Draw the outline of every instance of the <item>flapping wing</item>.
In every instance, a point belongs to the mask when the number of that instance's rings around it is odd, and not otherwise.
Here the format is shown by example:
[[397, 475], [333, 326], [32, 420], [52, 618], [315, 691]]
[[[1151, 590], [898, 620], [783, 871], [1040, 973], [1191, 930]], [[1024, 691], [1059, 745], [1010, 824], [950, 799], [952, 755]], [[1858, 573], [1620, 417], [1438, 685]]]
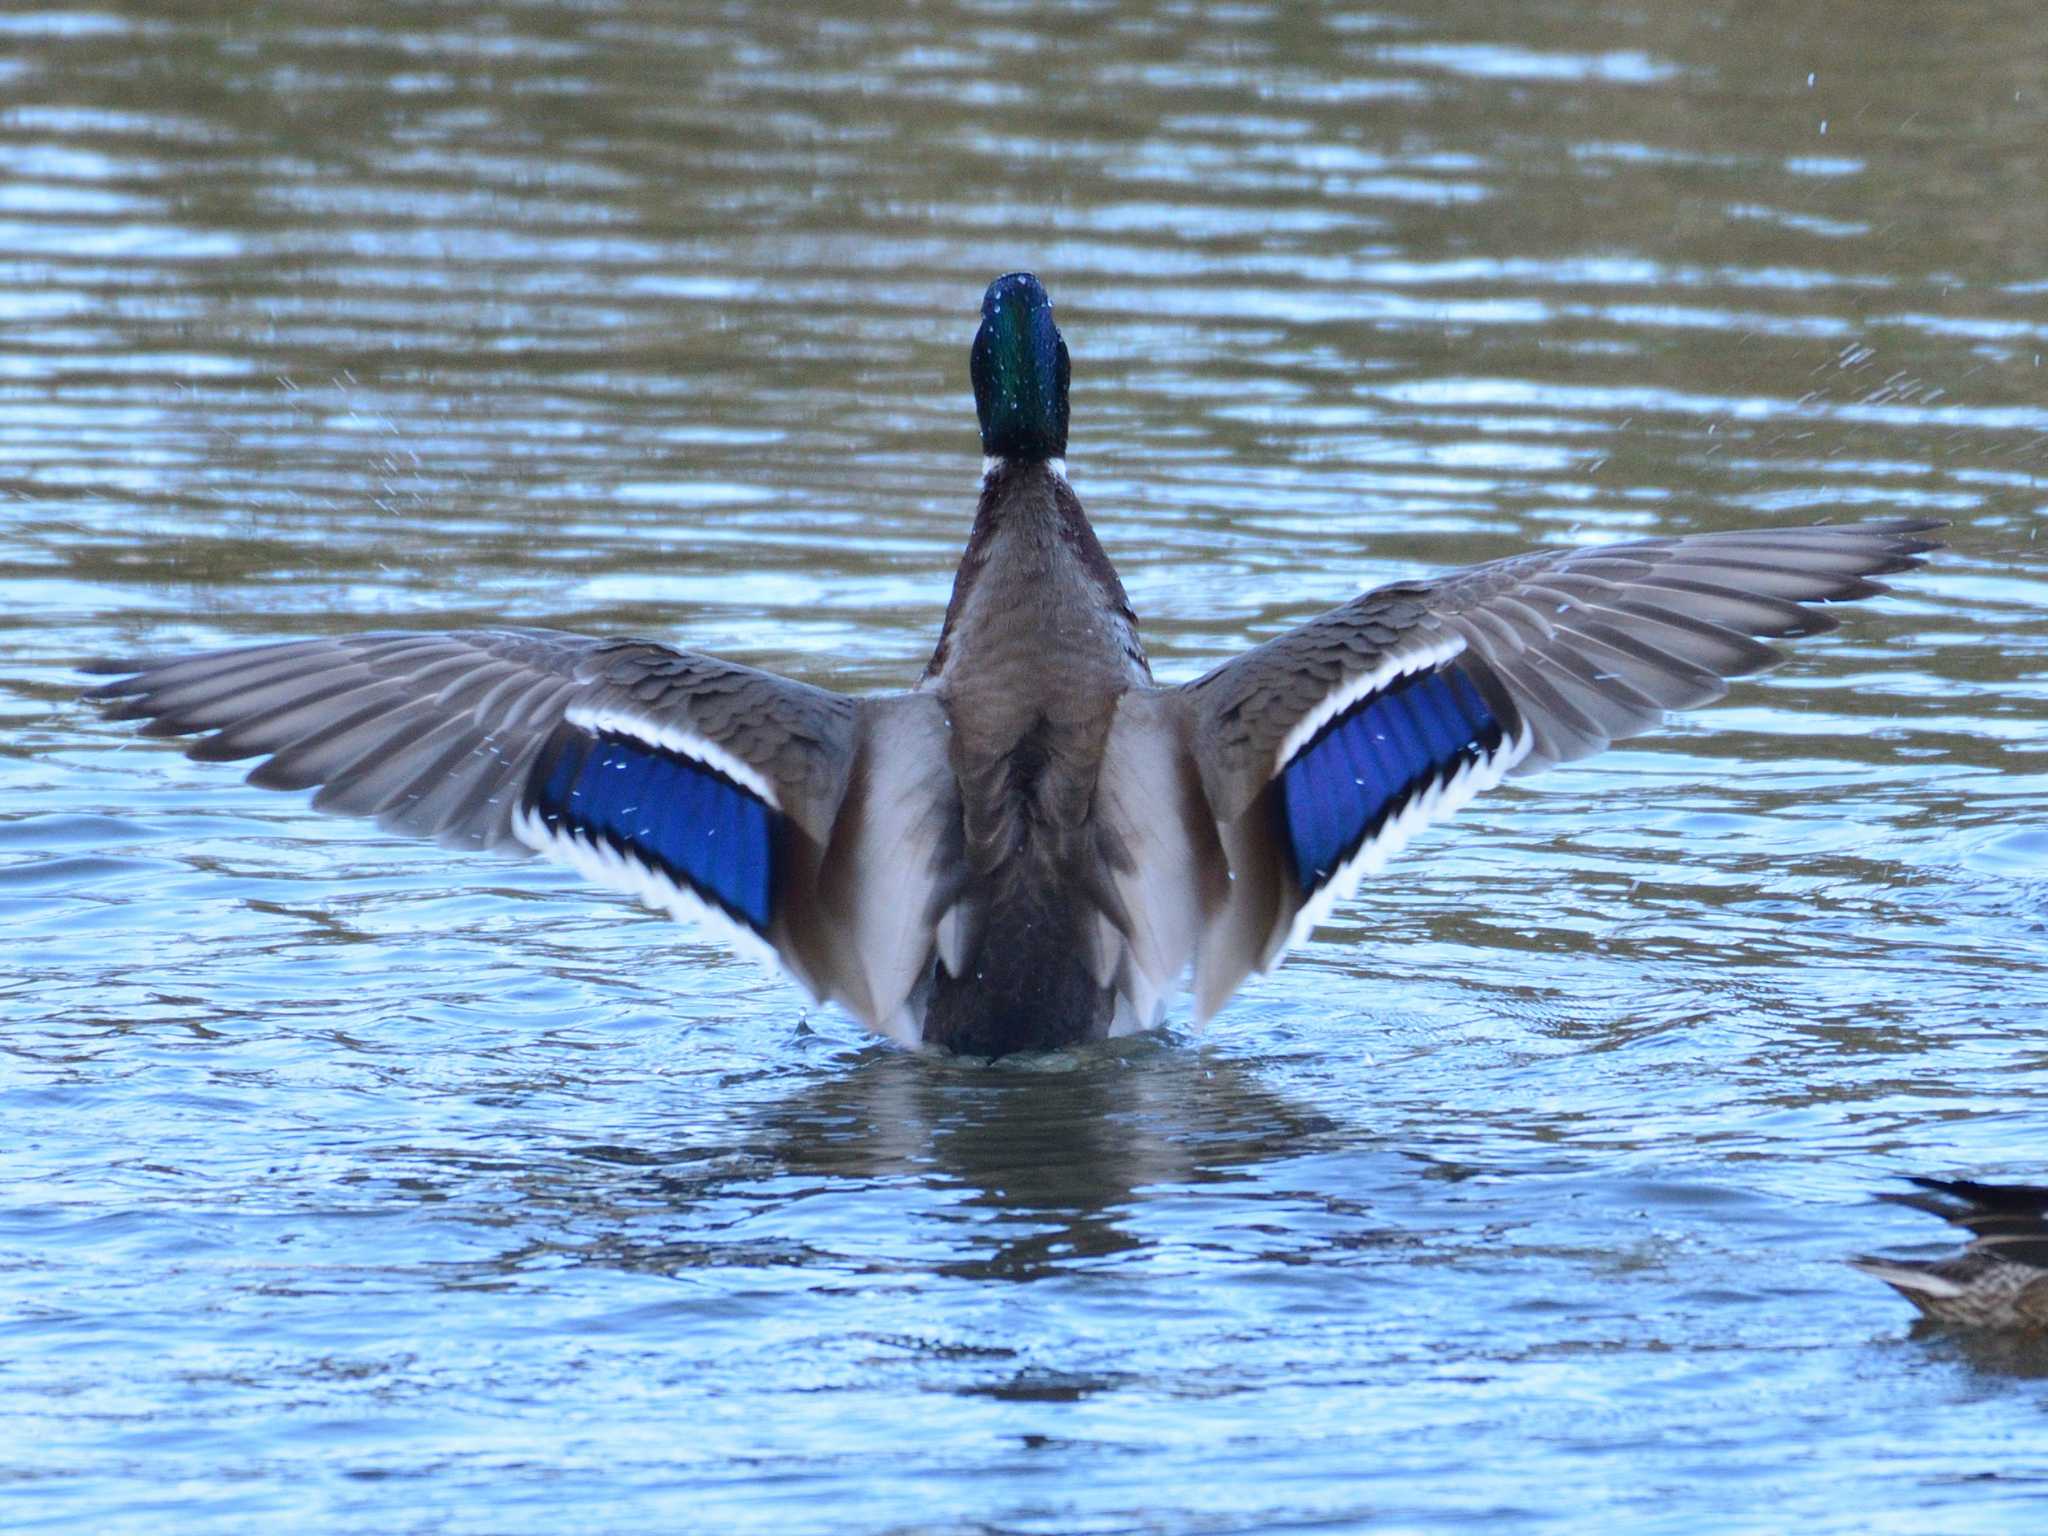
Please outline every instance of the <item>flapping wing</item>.
[[1583, 757], [1657, 725], [1668, 710], [1696, 707], [1722, 697], [1729, 678], [1759, 671], [1781, 658], [1763, 640], [1825, 632], [1836, 620], [1808, 604], [1866, 597], [1885, 590], [1870, 578], [1918, 565], [1936, 521], [1903, 521], [1686, 536], [1519, 556], [1430, 580], [1386, 585], [1234, 659], [1181, 691], [1190, 715], [1188, 734], [1232, 876], [1229, 900], [1203, 930], [1197, 953], [1197, 1013], [1210, 1015], [1249, 972], [1264, 970], [1420, 829], [1504, 778]]
[[[840, 825], [849, 787], [870, 781], [879, 717], [932, 715], [898, 721], [898, 731], [944, 730], [936, 705], [915, 698], [860, 702], [737, 664], [644, 641], [595, 639], [536, 629], [358, 635], [215, 652], [146, 665], [91, 691], [117, 718], [146, 718], [145, 735], [201, 735], [187, 752], [202, 760], [265, 759], [247, 777], [260, 787], [316, 790], [316, 809], [373, 818], [386, 829], [459, 847], [538, 853], [679, 917], [705, 918], [742, 948], [777, 960], [817, 996], [839, 998], [874, 1028], [890, 1030], [929, 950], [945, 787], [938, 776], [912, 774], [894, 781], [894, 862], [876, 859], [872, 810], [854, 827]], [[858, 865], [864, 887], [834, 861]]]

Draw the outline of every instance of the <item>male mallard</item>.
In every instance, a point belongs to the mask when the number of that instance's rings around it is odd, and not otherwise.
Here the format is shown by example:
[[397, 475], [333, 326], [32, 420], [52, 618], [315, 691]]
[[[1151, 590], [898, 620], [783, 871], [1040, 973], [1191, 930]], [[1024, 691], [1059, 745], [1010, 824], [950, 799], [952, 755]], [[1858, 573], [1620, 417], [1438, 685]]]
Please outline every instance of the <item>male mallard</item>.
[[1884, 1194], [1884, 1200], [1926, 1211], [1973, 1232], [1973, 1238], [1960, 1255], [1938, 1260], [1893, 1260], [1863, 1256], [1849, 1261], [1854, 1268], [1886, 1281], [1932, 1320], [1967, 1327], [2009, 1329], [2048, 1329], [2048, 1187], [1986, 1184], [1972, 1181], [1913, 1177], [1909, 1181], [1932, 1194]]
[[249, 782], [278, 789], [320, 788], [313, 805], [454, 846], [541, 853], [673, 914], [705, 917], [877, 1031], [977, 1055], [1057, 1046], [1151, 1026], [1191, 965], [1198, 1020], [1214, 1014], [1249, 974], [1264, 971], [1418, 830], [1504, 778], [1591, 754], [1779, 659], [1756, 638], [1815, 634], [1835, 622], [1806, 603], [1862, 598], [1933, 546], [1921, 520], [1687, 536], [1532, 554], [1370, 591], [1180, 687], [1155, 684], [1126, 595], [1065, 474], [1070, 358], [1039, 280], [1013, 272], [988, 287], [970, 361], [985, 458], [977, 512], [933, 658], [915, 690], [857, 699], [656, 642], [516, 629], [374, 634], [281, 643], [137, 665], [93, 693], [156, 736], [209, 732], [187, 750], [201, 760], [265, 757]]

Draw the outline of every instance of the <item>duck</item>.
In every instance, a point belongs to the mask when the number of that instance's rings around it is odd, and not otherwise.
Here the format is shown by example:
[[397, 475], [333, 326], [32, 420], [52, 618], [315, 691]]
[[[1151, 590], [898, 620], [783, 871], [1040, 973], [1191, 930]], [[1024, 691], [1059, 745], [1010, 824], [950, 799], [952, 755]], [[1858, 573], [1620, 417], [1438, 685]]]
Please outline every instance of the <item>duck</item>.
[[2048, 1187], [1914, 1176], [1909, 1179], [1921, 1193], [1885, 1193], [1881, 1199], [1931, 1213], [1972, 1233], [1962, 1253], [1935, 1260], [1903, 1260], [1861, 1256], [1848, 1261], [1853, 1268], [1887, 1282], [1932, 1322], [1973, 1329], [2048, 1331]]
[[1068, 476], [1070, 356], [1044, 284], [1014, 271], [987, 287], [968, 358], [983, 455], [977, 504], [930, 662], [913, 687], [859, 698], [655, 640], [516, 628], [370, 632], [98, 664], [97, 704], [207, 761], [257, 760], [249, 784], [312, 794], [312, 807], [459, 849], [544, 857], [678, 918], [699, 921], [878, 1033], [912, 1045], [990, 1058], [1151, 1029], [1190, 977], [1197, 1025], [1281, 958], [1419, 831], [1502, 781], [1573, 761], [1723, 696], [1730, 681], [1781, 659], [1768, 642], [1834, 628], [1822, 607], [1886, 591], [1877, 578], [1922, 564], [1939, 521], [1907, 519], [1690, 534], [1545, 550], [1372, 589], [1181, 684], [1155, 680], [1131, 602]]

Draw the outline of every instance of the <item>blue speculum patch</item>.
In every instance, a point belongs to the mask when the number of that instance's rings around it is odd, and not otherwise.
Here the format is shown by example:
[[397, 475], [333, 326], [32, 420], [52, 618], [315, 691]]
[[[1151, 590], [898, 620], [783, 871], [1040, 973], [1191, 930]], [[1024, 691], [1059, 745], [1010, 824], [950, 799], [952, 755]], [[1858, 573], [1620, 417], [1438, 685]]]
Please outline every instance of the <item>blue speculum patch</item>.
[[630, 854], [757, 932], [765, 931], [771, 919], [779, 813], [725, 775], [695, 759], [615, 733], [565, 732], [556, 758], [529, 791], [529, 804], [551, 830], [571, 830]]
[[1289, 762], [1279, 777], [1279, 811], [1298, 885], [1304, 896], [1314, 893], [1390, 819], [1432, 783], [1448, 780], [1460, 767], [1497, 748], [1503, 739], [1500, 724], [1469, 677], [1456, 666], [1406, 675], [1335, 716]]

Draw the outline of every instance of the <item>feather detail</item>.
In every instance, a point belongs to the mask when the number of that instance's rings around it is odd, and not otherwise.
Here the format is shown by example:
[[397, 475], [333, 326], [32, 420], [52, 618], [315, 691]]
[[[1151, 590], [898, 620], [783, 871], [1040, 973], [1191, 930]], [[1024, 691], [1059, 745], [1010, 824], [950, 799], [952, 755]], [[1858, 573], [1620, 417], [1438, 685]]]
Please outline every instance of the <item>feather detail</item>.
[[1882, 1194], [1881, 1200], [1930, 1213], [1971, 1232], [1971, 1240], [1959, 1254], [1931, 1260], [1897, 1260], [1862, 1255], [1848, 1261], [1853, 1268], [1885, 1281], [1934, 1321], [1965, 1327], [2048, 1330], [2048, 1187], [1914, 1177], [1918, 1192]]
[[1764, 640], [1824, 632], [1835, 620], [1812, 605], [1881, 592], [1873, 577], [1917, 565], [1933, 521], [1902, 521], [1692, 536], [1519, 556], [1434, 579], [1385, 585], [1231, 660], [1178, 692], [1189, 716], [1187, 735], [1227, 861], [1231, 896], [1198, 941], [1196, 1013], [1207, 1018], [1247, 975], [1267, 969], [1418, 831], [1504, 779], [1583, 757], [1660, 724], [1667, 710], [1708, 704], [1726, 693], [1728, 679], [1764, 669], [1780, 658]]

